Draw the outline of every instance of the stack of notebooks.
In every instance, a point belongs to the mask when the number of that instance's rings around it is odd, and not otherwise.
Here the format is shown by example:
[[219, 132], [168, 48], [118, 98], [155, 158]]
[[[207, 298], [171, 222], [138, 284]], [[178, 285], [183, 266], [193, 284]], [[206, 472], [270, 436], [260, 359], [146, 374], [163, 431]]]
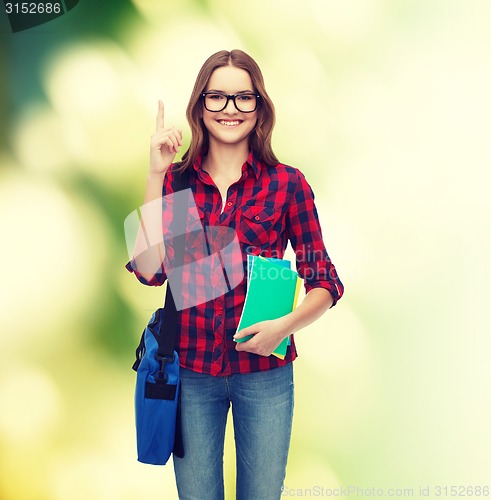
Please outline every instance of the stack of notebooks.
[[[299, 290], [303, 281], [296, 272], [290, 269], [290, 262], [286, 260], [249, 255], [247, 263], [248, 279], [248, 285], [243, 310], [239, 322], [238, 331], [259, 322], [279, 318], [291, 312], [296, 306]], [[290, 340], [288, 335], [280, 344], [272, 354], [281, 359], [285, 357]], [[252, 335], [237, 340], [237, 342], [244, 342], [250, 339]]]

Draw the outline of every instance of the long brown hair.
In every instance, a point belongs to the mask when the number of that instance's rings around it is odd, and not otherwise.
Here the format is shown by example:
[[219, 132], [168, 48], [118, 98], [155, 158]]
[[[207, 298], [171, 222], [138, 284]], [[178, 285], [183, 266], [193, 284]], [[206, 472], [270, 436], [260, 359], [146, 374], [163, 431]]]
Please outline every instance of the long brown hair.
[[208, 149], [208, 133], [201, 116], [203, 103], [200, 95], [206, 90], [206, 86], [214, 70], [220, 67], [229, 65], [246, 70], [250, 75], [254, 89], [261, 97], [258, 103], [257, 122], [255, 127], [249, 136], [249, 146], [259, 159], [268, 165], [277, 165], [278, 161], [272, 149], [271, 142], [272, 133], [275, 121], [275, 111], [274, 106], [266, 91], [261, 70], [253, 58], [244, 52], [236, 49], [229, 52], [225, 50], [215, 53], [206, 60], [199, 72], [187, 107], [186, 116], [191, 129], [191, 143], [189, 149], [185, 152], [177, 170], [182, 171], [192, 166], [201, 151]]

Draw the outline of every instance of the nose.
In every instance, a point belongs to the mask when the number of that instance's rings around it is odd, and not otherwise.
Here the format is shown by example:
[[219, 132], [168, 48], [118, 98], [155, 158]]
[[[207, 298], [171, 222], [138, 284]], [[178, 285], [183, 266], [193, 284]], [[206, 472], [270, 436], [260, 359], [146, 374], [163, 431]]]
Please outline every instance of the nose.
[[224, 108], [223, 112], [225, 112], [228, 114], [233, 114], [237, 113], [237, 110], [234, 103], [233, 99], [230, 98], [227, 103], [226, 107]]

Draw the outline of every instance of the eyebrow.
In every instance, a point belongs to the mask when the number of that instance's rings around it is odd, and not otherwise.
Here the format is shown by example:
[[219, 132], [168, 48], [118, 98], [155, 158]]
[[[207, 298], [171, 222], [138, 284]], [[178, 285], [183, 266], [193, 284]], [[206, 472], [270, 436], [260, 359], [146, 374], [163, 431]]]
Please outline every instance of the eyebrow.
[[[242, 90], [235, 93], [237, 94], [254, 93], [256, 93], [252, 90], [248, 89], [246, 90]], [[210, 89], [205, 92], [214, 92], [219, 93], [228, 94], [228, 93], [222, 90], [214, 89]]]

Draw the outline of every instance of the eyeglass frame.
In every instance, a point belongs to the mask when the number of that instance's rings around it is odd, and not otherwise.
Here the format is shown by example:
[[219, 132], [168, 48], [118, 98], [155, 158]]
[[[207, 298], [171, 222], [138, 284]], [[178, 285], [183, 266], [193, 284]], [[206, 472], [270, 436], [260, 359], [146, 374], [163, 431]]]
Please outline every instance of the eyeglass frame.
[[[205, 109], [210, 112], [219, 112], [223, 111], [227, 107], [230, 100], [232, 100], [237, 111], [244, 113], [251, 113], [257, 110], [259, 102], [261, 95], [256, 93], [248, 93], [230, 94], [226, 94], [221, 92], [213, 91], [207, 91], [201, 93], [201, 97], [203, 97], [204, 105]], [[206, 105], [206, 95], [211, 95], [209, 94], [220, 95], [226, 98], [226, 102], [223, 108], [219, 110], [210, 110]], [[240, 96], [252, 96], [256, 97], [256, 105], [254, 109], [250, 111], [243, 111], [239, 109], [236, 103], [236, 98]]]

